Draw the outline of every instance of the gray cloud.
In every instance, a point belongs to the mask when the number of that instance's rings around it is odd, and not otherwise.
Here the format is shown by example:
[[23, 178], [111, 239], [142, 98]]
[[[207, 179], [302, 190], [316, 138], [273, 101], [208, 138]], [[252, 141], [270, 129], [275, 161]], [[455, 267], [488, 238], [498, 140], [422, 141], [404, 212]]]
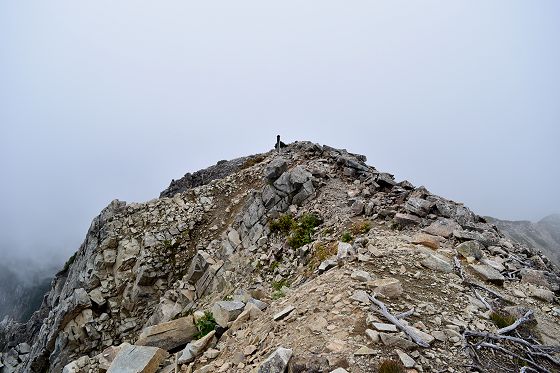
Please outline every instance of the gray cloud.
[[13, 3], [0, 4], [0, 157], [2, 176], [0, 191], [0, 252], [60, 261], [79, 246], [93, 217], [113, 198], [139, 202], [156, 197], [171, 179], [228, 158], [264, 151], [271, 147], [278, 132], [288, 140], [308, 139], [366, 154], [371, 165], [472, 207], [477, 213], [512, 219], [535, 219], [560, 210], [559, 182], [560, 94], [560, 28], [557, 17], [560, 6], [556, 2], [474, 1], [405, 3], [397, 1], [347, 3], [328, 1], [266, 3], [258, 1], [214, 2], [60, 2]]

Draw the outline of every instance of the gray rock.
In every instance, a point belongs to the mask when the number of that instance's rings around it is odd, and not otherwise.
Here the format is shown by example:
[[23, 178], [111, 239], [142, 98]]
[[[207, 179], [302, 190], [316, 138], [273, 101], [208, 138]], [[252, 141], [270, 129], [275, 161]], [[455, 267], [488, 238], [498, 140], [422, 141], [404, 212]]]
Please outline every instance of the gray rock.
[[497, 285], [503, 285], [505, 278], [500, 272], [488, 265], [482, 264], [477, 265], [473, 264], [469, 266], [479, 277], [488, 282], [493, 283]]
[[205, 336], [195, 341], [190, 341], [187, 345], [183, 350], [181, 355], [178, 360], [178, 364], [184, 364], [192, 362], [197, 356], [201, 355], [204, 351], [209, 345], [215, 335], [215, 331], [212, 331]]
[[446, 259], [438, 255], [434, 254], [430, 254], [421, 261], [421, 265], [432, 270], [447, 273], [453, 272], [453, 265]]
[[26, 354], [30, 353], [31, 349], [31, 347], [26, 343], [21, 343], [16, 346], [16, 349], [20, 355], [22, 354]]
[[416, 363], [415, 362], [409, 355], [404, 352], [400, 350], [396, 350], [398, 356], [401, 361], [405, 367], [406, 368], [412, 368], [414, 367]]
[[262, 311], [266, 309], [268, 306], [268, 304], [267, 303], [257, 299], [253, 298], [252, 298], [247, 301], [247, 304], [254, 304], [258, 309]]
[[328, 270], [337, 266], [337, 261], [333, 259], [329, 259], [322, 261], [318, 268], [318, 272], [321, 273], [322, 273]]
[[439, 219], [434, 222], [427, 227], [422, 230], [425, 232], [437, 236], [448, 238], [452, 236], [454, 231], [460, 229], [460, 225], [451, 220], [447, 219]]
[[289, 315], [289, 314], [295, 310], [295, 307], [291, 305], [289, 306], [288, 306], [279, 312], [274, 315], [273, 318], [276, 321], [278, 321], [284, 318]]
[[154, 373], [158, 370], [160, 363], [167, 358], [168, 354], [167, 352], [157, 347], [135, 346], [129, 345], [127, 344], [122, 347], [107, 372], [108, 373]]
[[521, 270], [521, 275], [522, 277], [521, 282], [545, 287], [552, 291], [556, 292], [560, 290], [560, 279], [555, 275], [549, 272], [536, 270], [532, 269], [525, 268]]
[[394, 218], [395, 222], [401, 225], [411, 225], [420, 224], [422, 223], [422, 219], [414, 215], [409, 214], [397, 213]]
[[284, 373], [287, 367], [292, 356], [292, 350], [280, 347], [275, 351], [258, 367], [258, 373]]
[[366, 304], [370, 304], [371, 302], [367, 293], [363, 290], [355, 290], [351, 297], [350, 296], [351, 300], [359, 301], [358, 302]]
[[405, 210], [413, 214], [423, 217], [427, 216], [430, 212], [431, 208], [435, 205], [434, 203], [420, 198], [410, 197], [406, 202], [404, 206]]
[[228, 322], [233, 321], [242, 313], [245, 306], [244, 302], [234, 301], [222, 301], [215, 303], [212, 309], [212, 313], [216, 321], [219, 325], [223, 327], [227, 327]]
[[466, 258], [469, 257], [473, 257], [479, 261], [483, 256], [483, 252], [484, 246], [478, 241], [467, 241], [460, 244], [456, 247], [457, 252], [462, 256]]
[[351, 208], [354, 215], [361, 215], [364, 211], [364, 205], [363, 201], [357, 200], [359, 201], [355, 201], [352, 205]]
[[366, 271], [360, 270], [356, 270], [352, 272], [351, 277], [351, 278], [361, 282], [366, 282], [371, 280], [372, 278], [370, 274]]
[[417, 344], [407, 339], [405, 339], [393, 334], [379, 333], [382, 343], [387, 346], [392, 347], [396, 347], [400, 348], [404, 350], [415, 350], [418, 346]]
[[337, 259], [343, 259], [347, 257], [353, 252], [352, 245], [348, 243], [342, 242], [338, 242]]
[[266, 167], [264, 171], [265, 176], [268, 181], [272, 182], [279, 178], [287, 169], [288, 165], [287, 161], [283, 158], [279, 157], [271, 161]]
[[158, 347], [168, 351], [184, 345], [193, 339], [198, 332], [192, 315], [145, 328], [140, 335], [135, 345], [144, 346], [149, 346]]
[[532, 297], [548, 302], [552, 303], [554, 300], [554, 292], [553, 292], [548, 289], [539, 288], [534, 286], [530, 286], [529, 288], [529, 292]]
[[398, 331], [397, 327], [393, 324], [383, 323], [379, 323], [375, 322], [371, 324], [377, 331], [382, 332], [396, 332]]

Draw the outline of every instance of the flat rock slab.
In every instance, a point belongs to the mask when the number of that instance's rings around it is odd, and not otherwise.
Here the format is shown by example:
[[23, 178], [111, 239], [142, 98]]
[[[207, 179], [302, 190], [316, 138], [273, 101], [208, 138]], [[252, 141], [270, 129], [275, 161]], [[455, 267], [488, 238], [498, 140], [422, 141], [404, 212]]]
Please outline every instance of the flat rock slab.
[[412, 368], [415, 366], [415, 362], [409, 355], [404, 352], [400, 350], [396, 350], [398, 356], [401, 361], [405, 367], [406, 368]]
[[432, 235], [440, 236], [445, 238], [449, 238], [453, 235], [453, 231], [460, 229], [460, 225], [451, 220], [447, 219], [440, 219], [429, 226], [423, 230], [423, 231]]
[[393, 324], [383, 323], [379, 323], [373, 322], [372, 325], [377, 331], [384, 332], [396, 332], [398, 331], [397, 327]]
[[479, 277], [488, 282], [498, 285], [503, 285], [505, 278], [500, 272], [488, 265], [481, 264], [477, 265], [474, 264], [469, 266]]
[[425, 233], [418, 233], [411, 238], [411, 243], [415, 244], [419, 244], [436, 250], [439, 249], [441, 243], [441, 239], [440, 237]]
[[120, 350], [106, 373], [155, 373], [159, 368], [160, 363], [167, 359], [168, 353], [160, 348], [143, 346], [124, 345]]
[[368, 288], [373, 288], [376, 293], [388, 298], [397, 298], [403, 293], [403, 289], [401, 284], [399, 280], [394, 278], [386, 278], [382, 279], [372, 280], [367, 283]]
[[175, 320], [145, 328], [140, 335], [136, 343], [139, 346], [149, 346], [158, 347], [168, 351], [184, 345], [191, 341], [198, 332], [198, 330], [195, 325], [193, 315], [181, 318]]
[[432, 270], [447, 273], [453, 272], [453, 267], [451, 263], [445, 258], [441, 256], [434, 254], [430, 254], [421, 261], [421, 265]]
[[273, 318], [276, 321], [280, 320], [284, 318], [289, 315], [289, 314], [295, 310], [295, 307], [291, 305], [290, 305], [274, 315]]

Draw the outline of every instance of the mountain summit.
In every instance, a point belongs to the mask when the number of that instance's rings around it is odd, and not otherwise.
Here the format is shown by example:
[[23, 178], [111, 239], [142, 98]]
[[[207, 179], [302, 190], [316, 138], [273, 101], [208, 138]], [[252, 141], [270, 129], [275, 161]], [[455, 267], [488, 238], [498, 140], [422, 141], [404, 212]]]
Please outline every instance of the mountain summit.
[[557, 352], [560, 338], [559, 277], [549, 260], [529, 247], [510, 241], [495, 227], [463, 205], [436, 195], [366, 164], [365, 156], [307, 142], [296, 142], [276, 151], [225, 161], [172, 182], [159, 198], [145, 203], [112, 202], [93, 220], [82, 246], [57, 275], [40, 308], [25, 325], [6, 320], [0, 324], [0, 371], [44, 373], [115, 372], [275, 372], [519, 372], [524, 365], [535, 371], [559, 371]]

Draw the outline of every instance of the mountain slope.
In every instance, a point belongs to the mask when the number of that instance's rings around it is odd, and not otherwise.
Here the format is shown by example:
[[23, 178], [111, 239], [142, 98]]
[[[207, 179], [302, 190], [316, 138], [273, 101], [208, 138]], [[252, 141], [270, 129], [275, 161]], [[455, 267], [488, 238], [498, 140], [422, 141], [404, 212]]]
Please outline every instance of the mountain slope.
[[525, 245], [542, 251], [545, 256], [554, 262], [560, 268], [560, 214], [554, 214], [544, 218], [536, 223], [528, 221], [506, 221], [493, 218], [489, 218], [492, 223], [496, 224], [503, 233], [511, 239]]
[[[560, 286], [560, 278], [537, 254], [510, 241], [466, 207], [394, 178], [366, 164], [363, 156], [307, 142], [296, 142], [283, 149], [280, 155], [274, 151], [245, 158], [242, 163], [219, 162], [206, 177], [186, 176], [164, 191], [161, 198], [144, 203], [112, 202], [92, 223], [84, 241], [67, 268], [58, 274], [39, 311], [25, 324], [0, 325], [4, 353], [0, 359], [10, 372], [105, 372], [134, 371], [167, 373], [174, 369], [176, 351], [181, 370], [197, 372], [330, 372], [337, 368], [353, 372], [374, 372], [388, 356], [420, 371], [468, 371], [466, 366], [476, 364], [492, 372], [520, 371], [520, 361], [481, 349], [476, 356], [461, 346], [481, 342], [477, 336], [464, 336], [464, 329], [495, 332], [487, 307], [516, 315], [531, 307], [536, 318], [529, 335], [537, 342], [559, 344], [557, 296]], [[382, 301], [392, 315], [400, 314], [400, 330], [394, 327], [371, 301]], [[555, 366], [540, 355], [531, 358], [552, 372]], [[151, 358], [145, 366], [134, 368], [145, 359], [127, 359], [132, 353]], [[210, 333], [197, 340], [203, 330]], [[526, 352], [507, 346], [521, 355]]]

